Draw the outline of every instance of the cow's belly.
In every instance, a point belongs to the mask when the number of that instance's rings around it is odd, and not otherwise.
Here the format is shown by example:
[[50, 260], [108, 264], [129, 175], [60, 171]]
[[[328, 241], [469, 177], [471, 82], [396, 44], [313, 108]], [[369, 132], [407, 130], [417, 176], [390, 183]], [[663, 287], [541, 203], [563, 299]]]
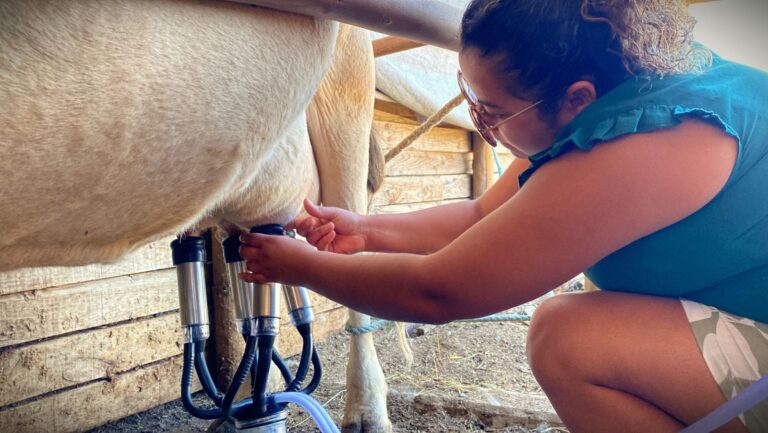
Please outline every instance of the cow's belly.
[[303, 198], [307, 197], [317, 202], [319, 198], [319, 177], [306, 125], [306, 118], [303, 114], [288, 128], [288, 132], [273, 149], [268, 158], [261, 158], [251, 166], [245, 167], [235, 187], [229, 190], [223, 202], [214, 206], [210, 213], [214, 222], [222, 220], [245, 229], [255, 225], [276, 223], [284, 224], [291, 220], [300, 210]]
[[[218, 3], [158, 1], [11, 1], [0, 2], [0, 40], [11, 41], [0, 46], [0, 169], [0, 225], [5, 229], [0, 241], [0, 270], [33, 265], [69, 265], [113, 260], [135, 246], [164, 235], [186, 229], [217, 209], [225, 209], [236, 220], [258, 220], [230, 203], [232, 190], [249, 197], [244, 180], [255, 169], [267, 171], [262, 178], [289, 177], [282, 170], [289, 166], [265, 160], [281, 155], [274, 147], [304, 111], [331, 57], [336, 28], [333, 24], [241, 6]], [[306, 184], [285, 195], [295, 199]], [[300, 152], [302, 164], [311, 153]], [[275, 217], [295, 212], [282, 210]]]

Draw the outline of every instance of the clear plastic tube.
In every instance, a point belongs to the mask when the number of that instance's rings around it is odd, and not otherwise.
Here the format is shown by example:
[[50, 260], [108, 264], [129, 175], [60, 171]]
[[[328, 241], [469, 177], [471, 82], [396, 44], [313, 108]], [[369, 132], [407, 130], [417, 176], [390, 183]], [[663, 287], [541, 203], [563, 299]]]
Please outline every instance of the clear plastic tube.
[[693, 424], [680, 431], [680, 433], [709, 433], [756, 405], [768, 397], [768, 376], [764, 376], [743, 390], [733, 398], [720, 406], [712, 412]]
[[315, 399], [308, 395], [298, 392], [283, 392], [274, 394], [270, 397], [276, 404], [287, 403], [293, 403], [302, 407], [308, 412], [315, 422], [322, 433], [340, 433], [338, 428], [334, 423], [325, 409]]

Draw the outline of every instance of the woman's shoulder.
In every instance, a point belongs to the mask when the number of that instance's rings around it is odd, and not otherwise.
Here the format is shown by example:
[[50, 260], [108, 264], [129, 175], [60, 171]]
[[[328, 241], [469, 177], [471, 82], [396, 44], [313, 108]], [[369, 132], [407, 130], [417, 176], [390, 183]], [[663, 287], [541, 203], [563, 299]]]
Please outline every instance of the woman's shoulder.
[[[521, 186], [542, 165], [574, 149], [590, 151], [597, 145], [628, 135], [651, 132], [672, 128], [681, 124], [685, 118], [697, 118], [720, 129], [723, 134], [740, 138], [740, 121], [750, 110], [757, 110], [760, 104], [755, 96], [754, 86], [749, 83], [757, 82], [768, 90], [768, 74], [715, 57], [712, 66], [702, 73], [672, 75], [660, 78], [632, 77], [599, 98], [561, 129], [550, 147], [531, 157], [532, 167], [520, 176]], [[738, 105], [742, 110], [733, 110]], [[764, 83], [760, 81], [765, 74]]]

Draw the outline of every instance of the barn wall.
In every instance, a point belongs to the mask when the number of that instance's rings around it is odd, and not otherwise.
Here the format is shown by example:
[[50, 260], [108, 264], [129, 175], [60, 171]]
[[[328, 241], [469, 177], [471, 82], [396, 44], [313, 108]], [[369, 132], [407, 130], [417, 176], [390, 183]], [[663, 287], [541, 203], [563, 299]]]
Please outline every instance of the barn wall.
[[[0, 273], [0, 433], [50, 432], [59, 433], [80, 432], [179, 398], [182, 342], [179, 327], [176, 275], [171, 262], [168, 238], [143, 247], [116, 264], [63, 268], [33, 268]], [[467, 130], [439, 125], [388, 164], [384, 185], [374, 198], [374, 213], [403, 212], [468, 199], [482, 192], [494, 179], [488, 146]], [[379, 100], [376, 106], [374, 130], [386, 152], [419, 124], [416, 114], [391, 101]], [[314, 327], [315, 338], [320, 341], [343, 328], [347, 312], [337, 304], [315, 296], [314, 303], [317, 318]], [[302, 344], [285, 313], [277, 348], [286, 357], [298, 353]], [[221, 285], [221, 279], [214, 278], [214, 284]]]
[[[171, 264], [169, 238], [145, 246], [116, 264], [65, 268], [32, 268], [0, 273], [0, 433], [59, 433], [80, 432], [179, 398], [182, 345], [178, 309], [176, 273]], [[316, 316], [314, 337], [320, 342], [343, 327], [347, 313], [335, 303], [313, 295]], [[300, 352], [301, 342], [284, 308], [278, 348], [284, 357]], [[196, 381], [192, 388], [199, 391], [200, 387]]]
[[[387, 164], [385, 183], [373, 198], [373, 213], [400, 213], [478, 197], [497, 179], [498, 175], [489, 147], [479, 135], [457, 127], [441, 124], [419, 139]], [[423, 120], [415, 113], [379, 94], [374, 115], [374, 132], [380, 141], [385, 152], [394, 147]], [[499, 150], [499, 158], [504, 168], [514, 159], [508, 150]]]

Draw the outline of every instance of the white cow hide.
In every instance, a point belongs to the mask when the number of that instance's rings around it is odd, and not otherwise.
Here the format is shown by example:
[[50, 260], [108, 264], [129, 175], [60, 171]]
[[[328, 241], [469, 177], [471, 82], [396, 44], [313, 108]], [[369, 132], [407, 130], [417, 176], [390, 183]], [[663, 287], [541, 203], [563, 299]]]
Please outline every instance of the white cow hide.
[[[215, 223], [245, 227], [266, 223], [287, 223], [298, 211], [303, 197], [318, 195], [318, 160], [323, 203], [365, 213], [368, 144], [373, 108], [373, 60], [368, 34], [339, 28], [335, 23], [223, 2], [154, 0], [52, 1], [5, 0], [0, 3], [0, 224], [5, 231], [0, 240], [0, 271], [32, 266], [73, 265], [113, 261], [136, 247], [158, 238]], [[348, 403], [344, 424], [367, 431], [390, 430], [384, 402], [386, 386], [369, 337], [353, 342], [350, 393], [359, 399]], [[353, 327], [367, 323], [367, 317], [350, 314]], [[328, 75], [338, 35], [339, 49]]]

